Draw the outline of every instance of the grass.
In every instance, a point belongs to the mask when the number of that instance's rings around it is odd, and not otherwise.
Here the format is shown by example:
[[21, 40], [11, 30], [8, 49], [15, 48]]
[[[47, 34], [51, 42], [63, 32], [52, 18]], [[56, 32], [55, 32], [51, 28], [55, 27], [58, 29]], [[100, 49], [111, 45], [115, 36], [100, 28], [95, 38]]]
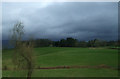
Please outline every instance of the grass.
[[[41, 48], [35, 48], [36, 63], [36, 67], [40, 66], [41, 67], [45, 67], [62, 66], [67, 66], [82, 65], [86, 65], [93, 66], [100, 65], [104, 64], [110, 66], [114, 68], [117, 68], [118, 64], [118, 50], [113, 49], [101, 48], [80, 48], [58, 47], [43, 47]], [[34, 70], [33, 76], [36, 77], [107, 77], [112, 77], [117, 76], [117, 70], [107, 69], [90, 69], [87, 68], [83, 69], [61, 69], [43, 70], [37, 70], [39, 69]], [[3, 50], [3, 66], [6, 65], [9, 69], [13, 68], [13, 65], [11, 59], [12, 58], [13, 50]], [[5, 70], [7, 71], [3, 71], [3, 75], [4, 77], [9, 76], [19, 76], [17, 71]], [[22, 72], [21, 70], [20, 72]]]
[[[87, 69], [61, 69], [47, 70], [34, 70], [34, 71], [32, 75], [32, 77], [117, 77], [118, 76], [118, 72], [116, 70], [102, 69], [91, 69], [85, 68]], [[27, 72], [21, 71], [8, 71], [10, 70], [6, 71], [3, 73], [3, 76], [11, 77], [11, 76], [15, 77], [19, 77], [24, 76], [25, 78], [25, 73]]]

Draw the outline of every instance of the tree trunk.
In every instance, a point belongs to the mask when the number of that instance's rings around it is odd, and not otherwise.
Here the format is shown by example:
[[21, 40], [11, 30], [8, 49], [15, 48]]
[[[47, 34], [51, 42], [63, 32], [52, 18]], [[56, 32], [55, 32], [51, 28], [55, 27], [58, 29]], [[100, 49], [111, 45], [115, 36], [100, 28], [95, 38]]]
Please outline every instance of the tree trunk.
[[31, 79], [31, 75], [32, 75], [31, 71], [28, 71], [27, 78], [27, 79]]
[[31, 63], [32, 62], [28, 63], [28, 70], [27, 79], [31, 79], [32, 71], [32, 67]]

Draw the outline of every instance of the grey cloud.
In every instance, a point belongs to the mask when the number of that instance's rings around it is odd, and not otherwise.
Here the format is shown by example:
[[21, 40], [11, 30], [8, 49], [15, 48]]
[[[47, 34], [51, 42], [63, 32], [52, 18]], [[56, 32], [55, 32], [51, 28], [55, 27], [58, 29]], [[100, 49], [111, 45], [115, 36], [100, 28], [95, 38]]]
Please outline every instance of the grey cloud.
[[76, 39], [83, 40], [87, 40], [97, 38], [108, 40], [113, 40], [117, 39], [118, 27], [118, 23], [117, 19], [118, 15], [118, 4], [114, 2], [109, 3], [105, 2], [101, 3], [100, 2], [94, 3], [89, 2], [85, 3], [81, 2], [68, 2], [69, 3], [65, 2], [61, 3], [54, 3], [48, 4], [50, 5], [44, 4], [47, 6], [43, 6], [44, 3], [32, 3], [34, 4], [28, 3], [27, 5], [24, 3], [3, 3], [3, 39], [7, 39], [8, 32], [5, 31], [8, 31], [11, 27], [12, 29], [13, 24], [15, 24], [17, 20], [21, 20], [24, 24], [27, 35], [32, 34], [36, 37], [34, 38], [46, 38], [54, 40], [58, 40], [62, 38], [71, 37], [78, 38]]

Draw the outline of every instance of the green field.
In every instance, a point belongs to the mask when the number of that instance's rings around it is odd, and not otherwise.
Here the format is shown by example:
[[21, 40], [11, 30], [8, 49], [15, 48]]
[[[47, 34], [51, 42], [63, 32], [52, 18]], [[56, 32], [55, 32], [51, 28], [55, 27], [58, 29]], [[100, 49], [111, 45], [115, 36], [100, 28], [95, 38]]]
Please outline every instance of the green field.
[[[40, 48], [35, 48], [35, 53], [34, 53], [36, 57], [36, 63], [35, 61], [36, 67], [47, 67], [64, 66], [91, 66], [106, 65], [111, 67], [114, 69], [100, 68], [83, 68], [59, 69], [35, 69], [32, 75], [32, 76], [37, 77], [114, 77], [118, 76], [118, 71], [116, 70], [118, 65], [118, 50], [114, 49], [100, 48], [84, 48], [60, 47], [44, 47]], [[6, 66], [8, 70], [3, 70], [3, 76], [6, 77], [11, 77], [26, 76], [22, 74], [24, 73], [26, 72], [22, 70], [20, 71], [13, 71], [13, 65], [11, 59], [13, 55], [13, 50], [3, 50], [3, 67]]]

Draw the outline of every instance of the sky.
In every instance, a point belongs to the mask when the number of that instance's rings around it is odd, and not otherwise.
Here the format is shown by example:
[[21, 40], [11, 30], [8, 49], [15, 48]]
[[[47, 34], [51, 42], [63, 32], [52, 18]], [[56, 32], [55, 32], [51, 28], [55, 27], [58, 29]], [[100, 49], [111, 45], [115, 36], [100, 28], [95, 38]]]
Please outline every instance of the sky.
[[6, 2], [2, 3], [2, 39], [5, 40], [9, 39], [10, 33], [10, 31], [17, 22], [20, 21], [23, 23], [25, 31], [25, 39], [30, 36], [32, 36], [37, 39], [40, 38], [48, 39], [53, 40], [59, 40], [64, 38], [71, 37], [75, 38], [79, 40], [91, 40], [97, 38], [97, 39], [108, 40], [117, 40], [118, 36], [118, 3], [116, 2], [38, 2], [34, 3], [22, 2], [9, 2], [5, 3]]

